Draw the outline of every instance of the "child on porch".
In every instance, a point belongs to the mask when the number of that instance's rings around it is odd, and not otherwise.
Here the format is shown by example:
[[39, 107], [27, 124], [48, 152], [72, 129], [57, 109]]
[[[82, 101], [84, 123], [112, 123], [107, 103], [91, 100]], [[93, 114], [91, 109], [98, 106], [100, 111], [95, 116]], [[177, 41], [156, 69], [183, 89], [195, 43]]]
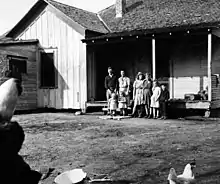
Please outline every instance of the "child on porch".
[[170, 97], [169, 95], [169, 91], [167, 89], [165, 85], [161, 85], [161, 94], [159, 99], [160, 105], [160, 111], [161, 115], [160, 119], [167, 119], [167, 104]]
[[154, 119], [160, 118], [159, 117], [159, 106], [160, 108], [159, 100], [161, 93], [161, 89], [159, 85], [158, 81], [155, 80], [153, 83], [153, 89], [152, 87], [153, 95], [151, 97], [151, 105], [150, 105], [151, 107], [150, 112], [151, 110], [150, 114], [151, 114], [149, 118], [152, 118], [152, 114]]
[[113, 92], [111, 95], [111, 98], [109, 100], [109, 104], [110, 114], [114, 116], [116, 115], [117, 105], [117, 97], [116, 93]]
[[125, 93], [121, 91], [119, 94], [119, 100], [118, 100], [120, 112], [121, 115], [125, 116], [127, 111], [127, 101]]

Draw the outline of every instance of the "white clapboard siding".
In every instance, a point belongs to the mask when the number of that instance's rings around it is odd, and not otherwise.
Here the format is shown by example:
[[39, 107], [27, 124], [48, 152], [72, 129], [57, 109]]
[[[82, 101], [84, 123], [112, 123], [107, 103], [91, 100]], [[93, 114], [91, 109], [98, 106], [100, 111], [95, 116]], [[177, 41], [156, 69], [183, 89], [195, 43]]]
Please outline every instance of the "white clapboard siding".
[[47, 7], [35, 21], [31, 24], [29, 28], [24, 31], [18, 38], [21, 39], [39, 39], [40, 46], [46, 49], [50, 48], [53, 49], [57, 49], [57, 58], [55, 61], [55, 66], [57, 70], [58, 74], [58, 89], [42, 89], [38, 88], [38, 107], [49, 107], [59, 109], [75, 109], [84, 108], [87, 97], [86, 72], [86, 45], [81, 42], [84, 37], [84, 33], [77, 32], [78, 28], [75, 29], [74, 27], [63, 20], [59, 12], [56, 15], [56, 10], [52, 9], [51, 7]]

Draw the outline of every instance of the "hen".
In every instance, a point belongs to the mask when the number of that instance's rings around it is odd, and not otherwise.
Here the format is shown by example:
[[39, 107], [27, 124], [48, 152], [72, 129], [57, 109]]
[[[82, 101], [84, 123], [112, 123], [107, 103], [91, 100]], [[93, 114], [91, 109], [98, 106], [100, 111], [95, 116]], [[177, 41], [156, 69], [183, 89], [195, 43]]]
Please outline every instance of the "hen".
[[195, 183], [195, 180], [194, 169], [196, 166], [195, 161], [191, 163], [189, 163], [187, 164], [184, 169], [183, 173], [181, 175], [177, 175], [174, 168], [171, 168], [167, 179], [169, 184], [190, 184]]

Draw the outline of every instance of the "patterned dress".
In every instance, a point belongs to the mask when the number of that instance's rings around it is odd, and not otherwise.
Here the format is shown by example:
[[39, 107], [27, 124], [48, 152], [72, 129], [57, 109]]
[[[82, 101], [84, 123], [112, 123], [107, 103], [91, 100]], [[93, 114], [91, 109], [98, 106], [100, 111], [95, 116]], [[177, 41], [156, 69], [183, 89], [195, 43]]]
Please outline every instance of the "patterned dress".
[[117, 99], [110, 98], [109, 101], [110, 110], [116, 110], [117, 108]]
[[143, 80], [136, 80], [133, 85], [133, 87], [135, 91], [134, 103], [135, 107], [137, 105], [143, 105], [144, 103], [143, 87]]
[[143, 91], [144, 95], [144, 102], [146, 106], [147, 104], [148, 109], [150, 107], [152, 92], [152, 82], [148, 80], [144, 80], [144, 88], [143, 86], [144, 90], [144, 93]]
[[119, 97], [119, 99], [118, 104], [120, 109], [126, 109], [127, 107], [127, 101], [126, 97]]

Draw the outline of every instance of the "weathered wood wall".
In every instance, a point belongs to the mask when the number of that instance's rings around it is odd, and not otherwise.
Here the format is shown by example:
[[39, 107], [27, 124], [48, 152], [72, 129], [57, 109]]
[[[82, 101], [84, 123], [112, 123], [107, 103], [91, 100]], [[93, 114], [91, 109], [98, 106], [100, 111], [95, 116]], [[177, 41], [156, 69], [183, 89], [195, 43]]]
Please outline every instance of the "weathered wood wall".
[[48, 5], [45, 9], [31, 25], [23, 32], [17, 37], [20, 39], [39, 39], [40, 44], [42, 48], [52, 48], [57, 49], [57, 56], [55, 65], [58, 75], [58, 89], [40, 89], [39, 86], [40, 86], [39, 82], [40, 76], [38, 76], [38, 107], [47, 107], [59, 109], [80, 109], [85, 107], [85, 103], [87, 99], [87, 94], [86, 61], [86, 45], [81, 42], [84, 37], [84, 31], [81, 27], [76, 24], [73, 25], [71, 21], [60, 12], [54, 9], [49, 6]]
[[173, 43], [173, 50], [171, 56], [171, 74], [170, 83], [171, 98], [180, 98], [180, 99], [184, 98], [184, 94], [189, 93], [198, 93], [202, 89], [206, 89], [207, 85], [208, 85], [207, 80], [207, 36], [195, 36], [190, 37], [185, 36], [184, 38], [175, 40]]
[[[1, 72], [3, 68], [8, 69], [9, 69], [9, 62], [7, 58], [7, 55], [11, 55], [11, 52], [13, 52], [13, 55], [27, 57], [27, 74], [22, 74], [22, 78], [23, 92], [19, 99], [18, 104], [16, 108], [16, 110], [27, 110], [36, 109], [37, 107], [37, 71], [36, 52], [37, 46], [35, 43], [34, 45], [30, 44], [18, 44], [14, 45], [8, 45], [0, 46], [0, 64]], [[0, 75], [2, 77], [4, 73], [2, 72]]]

